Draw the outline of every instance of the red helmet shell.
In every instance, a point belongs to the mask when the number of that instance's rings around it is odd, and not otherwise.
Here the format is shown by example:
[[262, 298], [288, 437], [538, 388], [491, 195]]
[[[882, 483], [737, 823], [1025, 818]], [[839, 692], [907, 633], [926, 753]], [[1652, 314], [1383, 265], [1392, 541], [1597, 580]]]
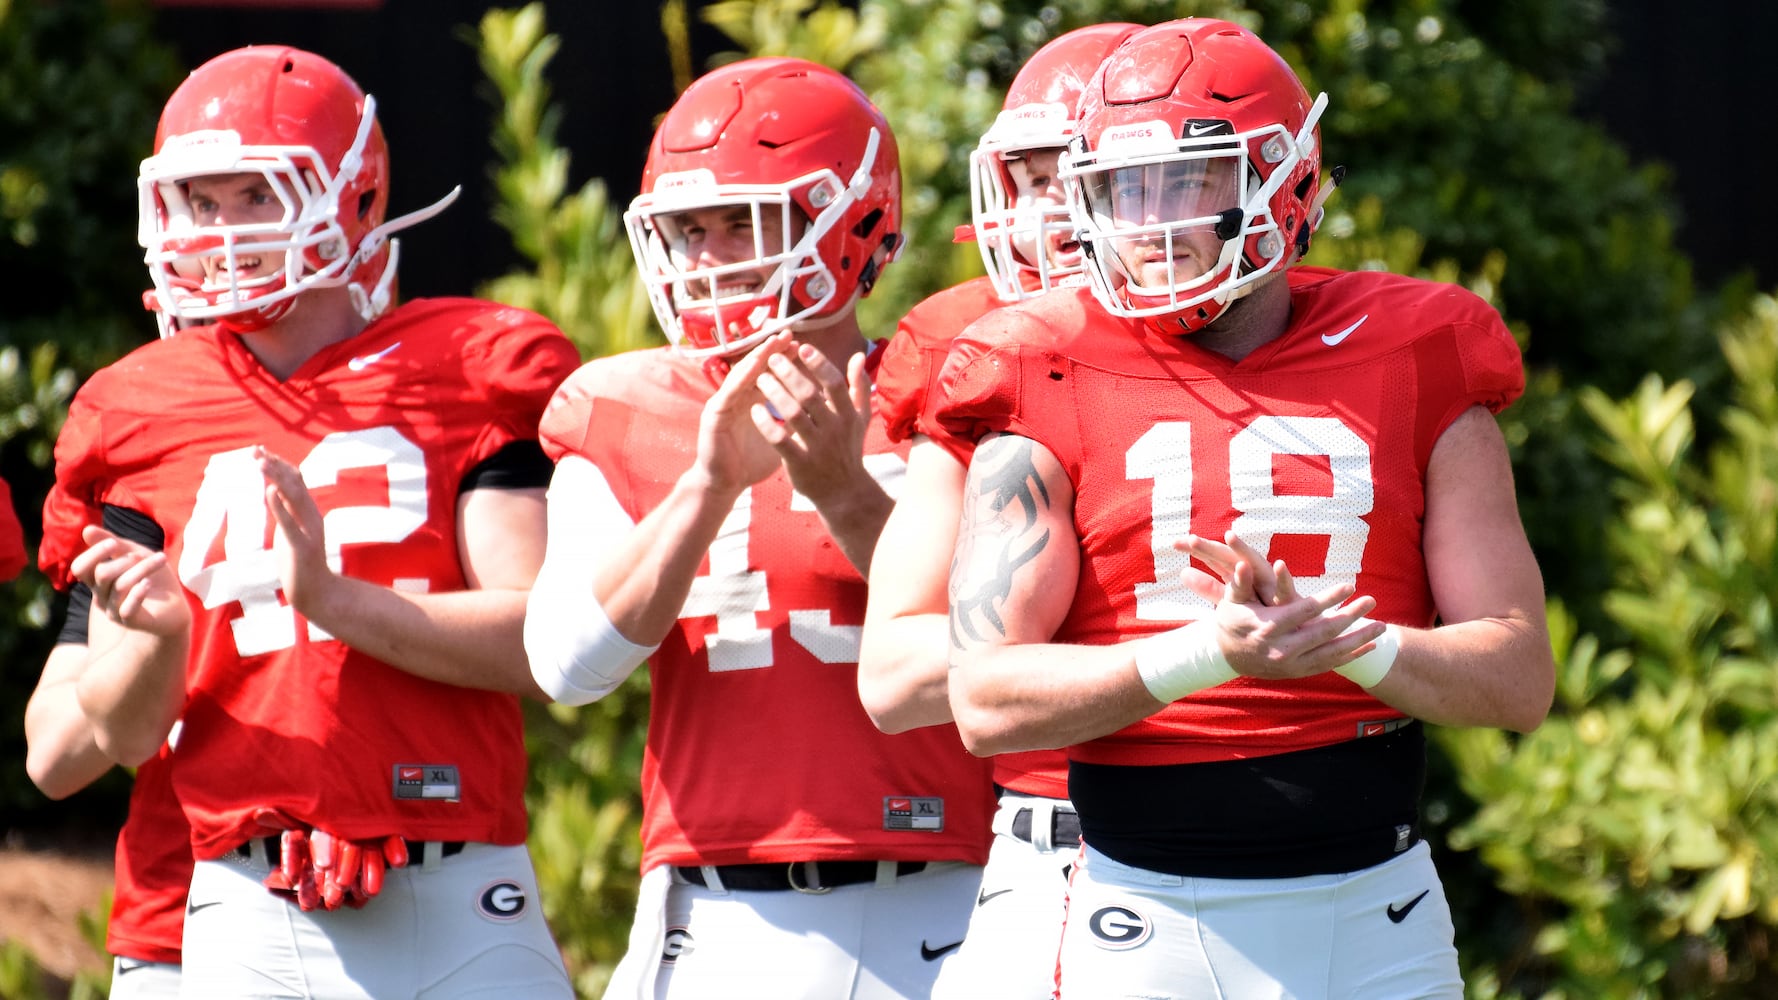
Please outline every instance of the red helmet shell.
[[[690, 355], [733, 354], [790, 325], [836, 315], [870, 290], [885, 263], [899, 252], [901, 240], [901, 183], [896, 142], [885, 118], [858, 86], [839, 72], [804, 59], [774, 57], [743, 60], [715, 70], [695, 81], [667, 113], [653, 139], [639, 194], [626, 216], [638, 262], [661, 323], [675, 344]], [[757, 264], [779, 266], [774, 283], [742, 309], [691, 306], [682, 295], [690, 273], [671, 261], [655, 217], [694, 208], [749, 204], [762, 211], [790, 208], [799, 237], [779, 253], [763, 254]]]

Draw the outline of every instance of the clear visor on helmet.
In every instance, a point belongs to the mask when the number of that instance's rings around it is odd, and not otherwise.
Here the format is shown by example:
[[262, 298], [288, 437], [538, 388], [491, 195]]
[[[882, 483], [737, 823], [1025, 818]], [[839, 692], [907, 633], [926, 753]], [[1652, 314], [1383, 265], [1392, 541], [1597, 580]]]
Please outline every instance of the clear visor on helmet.
[[1281, 122], [1237, 132], [1230, 122], [1213, 118], [1124, 122], [1101, 130], [1096, 148], [1088, 150], [1086, 136], [1078, 134], [1063, 157], [1061, 169], [1096, 295], [1113, 314], [1135, 317], [1170, 315], [1209, 303], [1224, 306], [1251, 291], [1263, 278], [1289, 265], [1296, 246], [1283, 226], [1304, 224], [1300, 218], [1279, 219], [1274, 200], [1302, 162], [1315, 154], [1315, 125], [1326, 105], [1325, 93], [1315, 101], [1301, 127], [1294, 134]]
[[1184, 305], [1215, 280], [1239, 249], [1244, 194], [1251, 188], [1247, 164], [1238, 145], [1173, 152], [1167, 159], [1091, 167], [1078, 172], [1079, 194], [1090, 222], [1096, 249], [1130, 295], [1165, 299], [1172, 305]]
[[[783, 186], [725, 186], [698, 192], [701, 198], [673, 192], [669, 179], [656, 185], [657, 194], [638, 197], [624, 219], [655, 312], [674, 345], [689, 357], [721, 356], [741, 352], [776, 332], [822, 313], [834, 304], [835, 279], [816, 248], [820, 236], [839, 214], [835, 210], [845, 195], [837, 177], [827, 172]], [[812, 202], [828, 206], [817, 220], [809, 221], [789, 193], [810, 184]]]

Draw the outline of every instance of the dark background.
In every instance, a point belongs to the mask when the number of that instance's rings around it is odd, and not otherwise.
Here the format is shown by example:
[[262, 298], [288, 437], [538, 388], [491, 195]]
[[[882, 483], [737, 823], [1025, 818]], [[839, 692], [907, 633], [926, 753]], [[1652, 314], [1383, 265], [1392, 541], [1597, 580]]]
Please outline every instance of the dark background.
[[[470, 293], [478, 283], [521, 265], [504, 233], [489, 220], [493, 196], [487, 180], [494, 155], [487, 138], [494, 109], [468, 36], [485, 9], [518, 4], [476, 0], [159, 0], [159, 31], [189, 67], [239, 45], [279, 43], [310, 49], [337, 62], [377, 98], [395, 170], [390, 216], [428, 204], [459, 183], [465, 195], [454, 208], [411, 233], [403, 245], [402, 290], [408, 296]], [[1603, 126], [1639, 162], [1667, 163], [1677, 204], [1676, 243], [1693, 259], [1699, 283], [1708, 289], [1749, 268], [1763, 290], [1778, 284], [1778, 204], [1763, 191], [1772, 169], [1764, 153], [1776, 74], [1769, 39], [1778, 36], [1778, 4], [1705, 3], [1685, 17], [1645, 0], [1619, 0], [1610, 5], [1609, 30], [1616, 41], [1604, 77], [1578, 96], [1578, 114]], [[593, 176], [605, 179], [615, 204], [625, 204], [636, 190], [654, 120], [676, 96], [656, 0], [560, 0], [547, 4], [548, 29], [562, 39], [548, 76], [563, 114], [558, 140], [572, 152], [571, 191]], [[700, 0], [687, 0], [694, 72], [733, 43], [699, 20]]]

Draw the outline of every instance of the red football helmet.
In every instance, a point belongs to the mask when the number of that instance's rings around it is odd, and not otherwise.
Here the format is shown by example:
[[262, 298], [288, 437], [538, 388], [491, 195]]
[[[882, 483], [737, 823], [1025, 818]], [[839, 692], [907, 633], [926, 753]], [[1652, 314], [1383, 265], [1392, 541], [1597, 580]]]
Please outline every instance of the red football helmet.
[[[1027, 60], [1007, 90], [1003, 108], [971, 154], [972, 229], [988, 275], [1002, 300], [1014, 301], [1051, 288], [1061, 279], [1082, 271], [1073, 228], [1066, 204], [1020, 203], [1012, 166], [1026, 151], [1064, 148], [1075, 133], [1078, 98], [1104, 58], [1143, 26], [1131, 23], [1105, 23], [1070, 31], [1046, 43]], [[1056, 247], [1055, 259], [1043, 249], [1052, 242]]]
[[[169, 99], [160, 120], [154, 155], [143, 161], [139, 176], [139, 237], [154, 287], [144, 302], [162, 318], [163, 336], [181, 326], [213, 319], [234, 330], [258, 330], [288, 314], [298, 294], [312, 288], [347, 285], [359, 311], [367, 320], [381, 313], [391, 301], [397, 250], [386, 241], [390, 233], [436, 214], [455, 198], [456, 190], [432, 206], [385, 224], [389, 170], [387, 148], [375, 115], [375, 103], [336, 65], [314, 54], [288, 47], [250, 46], [220, 55], [194, 70]], [[283, 211], [276, 221], [207, 225], [197, 217], [187, 191], [193, 178], [259, 173]], [[282, 263], [245, 278], [237, 277], [237, 261], [281, 257]]]
[[[640, 193], [624, 216], [638, 266], [658, 319], [673, 344], [689, 357], [731, 356], [792, 325], [818, 323], [840, 314], [871, 289], [883, 265], [899, 254], [902, 241], [898, 149], [884, 116], [852, 81], [826, 66], [795, 58], [755, 58], [720, 67], [695, 81], [669, 110], [653, 138]], [[708, 263], [685, 251], [677, 214], [702, 209], [742, 209], [754, 245], [751, 259]]]
[[[1189, 18], [1158, 24], [1131, 37], [1105, 61], [1082, 97], [1077, 133], [1064, 157], [1061, 170], [1096, 294], [1111, 313], [1152, 318], [1158, 331], [1188, 334], [1206, 326], [1268, 274], [1283, 269], [1307, 251], [1311, 233], [1320, 222], [1318, 121], [1326, 105], [1325, 93], [1312, 102], [1297, 75], [1278, 54], [1245, 28], [1220, 20]], [[1188, 255], [1204, 269], [1200, 275], [1176, 276], [1182, 259]], [[1207, 243], [1221, 252], [1198, 250]]]

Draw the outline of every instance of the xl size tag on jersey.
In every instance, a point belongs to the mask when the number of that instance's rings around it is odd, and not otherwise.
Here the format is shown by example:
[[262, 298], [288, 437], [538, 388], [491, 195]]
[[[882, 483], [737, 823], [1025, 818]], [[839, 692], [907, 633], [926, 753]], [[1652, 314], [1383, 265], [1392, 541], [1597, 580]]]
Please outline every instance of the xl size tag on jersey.
[[1397, 731], [1414, 720], [1410, 718], [1398, 718], [1384, 721], [1362, 721], [1357, 724], [1356, 736], [1360, 738], [1385, 735]]
[[460, 801], [460, 785], [457, 766], [451, 765], [417, 765], [397, 764], [393, 770], [393, 794], [396, 799], [416, 799]]
[[890, 796], [884, 798], [884, 829], [895, 831], [912, 830], [940, 832], [944, 829], [942, 797], [908, 797]]

